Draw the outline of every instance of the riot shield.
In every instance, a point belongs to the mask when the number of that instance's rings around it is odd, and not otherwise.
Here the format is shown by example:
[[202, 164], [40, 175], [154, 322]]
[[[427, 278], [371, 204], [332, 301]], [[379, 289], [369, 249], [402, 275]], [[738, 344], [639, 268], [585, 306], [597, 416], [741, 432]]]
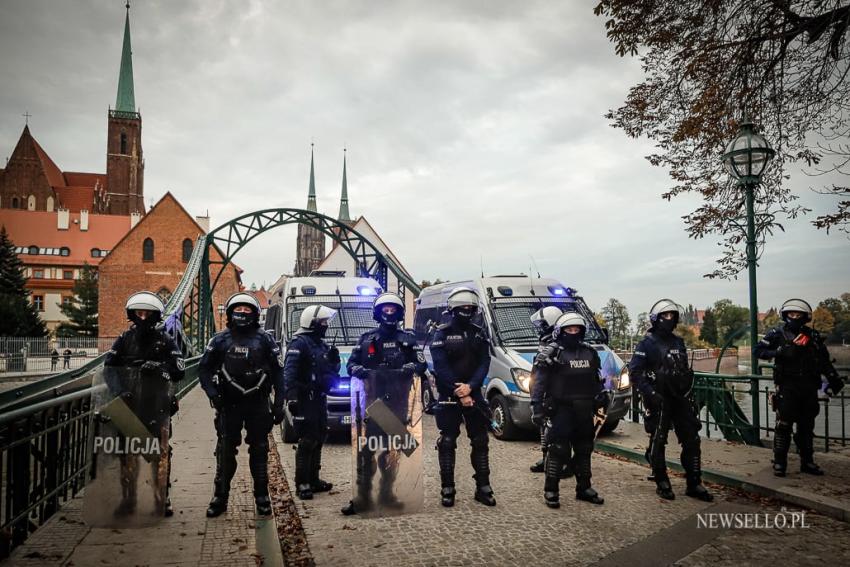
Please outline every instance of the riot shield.
[[171, 391], [172, 385], [166, 373], [158, 370], [143, 370], [138, 367], [106, 367], [97, 371], [93, 380], [92, 406], [95, 410], [92, 419], [93, 442], [92, 479], [84, 491], [83, 518], [88, 525], [95, 527], [130, 528], [153, 525], [164, 516], [170, 461], [169, 448]]
[[422, 411], [420, 379], [402, 370], [378, 369], [369, 372], [369, 377], [365, 379], [352, 378], [351, 385], [353, 488], [352, 500], [356, 511], [367, 518], [413, 513], [421, 509], [424, 499], [422, 460]]

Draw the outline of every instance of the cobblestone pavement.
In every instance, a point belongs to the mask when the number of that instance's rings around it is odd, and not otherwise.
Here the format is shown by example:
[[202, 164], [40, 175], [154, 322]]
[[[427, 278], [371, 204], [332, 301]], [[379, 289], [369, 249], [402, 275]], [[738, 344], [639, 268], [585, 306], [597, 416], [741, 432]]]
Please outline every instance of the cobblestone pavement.
[[[322, 476], [336, 485], [331, 493], [317, 495], [313, 501], [296, 501], [313, 557], [318, 565], [515, 565], [523, 563], [562, 565], [606, 563], [605, 557], [625, 557], [628, 565], [678, 563], [683, 565], [722, 564], [767, 564], [781, 560], [788, 564], [815, 562], [815, 555], [846, 559], [838, 563], [850, 564], [850, 525], [811, 513], [806, 516], [810, 529], [766, 529], [714, 530], [698, 529], [697, 513], [725, 510], [724, 505], [748, 512], [776, 514], [782, 510], [775, 503], [743, 498], [730, 490], [712, 487], [718, 500], [712, 505], [684, 497], [684, 478], [674, 477], [673, 482], [678, 498], [670, 503], [655, 496], [654, 485], [646, 480], [648, 468], [620, 459], [594, 454], [594, 486], [607, 501], [602, 507], [573, 500], [574, 479], [561, 481], [562, 508], [551, 511], [542, 502], [542, 475], [531, 474], [527, 468], [540, 454], [534, 441], [491, 442], [492, 484], [499, 504], [494, 508], [483, 507], [472, 499], [474, 484], [468, 457], [469, 443], [463, 436], [459, 441], [456, 477], [458, 496], [454, 509], [440, 507], [438, 470], [434, 441], [437, 435], [432, 416], [424, 417], [426, 504], [420, 513], [391, 518], [369, 519], [342, 516], [339, 511], [351, 495], [351, 452], [345, 438], [325, 445]], [[294, 478], [294, 452], [289, 444], [278, 445], [287, 478]]]
[[181, 401], [181, 410], [174, 419], [174, 460], [172, 472], [172, 500], [176, 515], [162, 520], [156, 527], [118, 530], [88, 528], [81, 520], [82, 499], [78, 498], [69, 502], [21, 546], [16, 549], [4, 565], [41, 566], [59, 565], [80, 567], [114, 565], [126, 567], [138, 565], [223, 566], [253, 566], [257, 565], [254, 504], [246, 448], [242, 446], [238, 455], [239, 467], [233, 483], [227, 514], [208, 520], [204, 514], [212, 492], [215, 437], [212, 424], [213, 414], [201, 389], [197, 387]]

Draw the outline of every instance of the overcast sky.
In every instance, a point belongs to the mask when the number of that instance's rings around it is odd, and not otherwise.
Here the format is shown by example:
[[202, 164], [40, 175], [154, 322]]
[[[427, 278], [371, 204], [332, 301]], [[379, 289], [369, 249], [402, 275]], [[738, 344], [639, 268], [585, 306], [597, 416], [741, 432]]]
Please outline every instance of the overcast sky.
[[[344, 145], [348, 147], [348, 186], [352, 216], [365, 215], [416, 279], [458, 279], [478, 275], [482, 258], [486, 274], [528, 272], [533, 255], [540, 272], [579, 289], [595, 310], [612, 296], [624, 301], [634, 317], [663, 295], [701, 308], [723, 297], [747, 304], [746, 276], [731, 282], [704, 279], [720, 251], [716, 240], [688, 240], [681, 217], [699, 204], [695, 197], [661, 200], [669, 178], [643, 158], [652, 147], [609, 127], [603, 114], [623, 101], [628, 89], [641, 78], [638, 60], [617, 58], [605, 37], [604, 25], [587, 1], [316, 1], [136, 1], [132, 2], [131, 19], [136, 103], [142, 112], [146, 202], [156, 201], [169, 189], [193, 215], [210, 211], [213, 227], [250, 210], [276, 206], [305, 207], [308, 183], [310, 142], [314, 140], [319, 211], [337, 216]], [[62, 170], [104, 172], [107, 107], [115, 104], [124, 17], [123, 1], [0, 0], [0, 157], [11, 155], [29, 110], [32, 133]], [[815, 302], [850, 291], [850, 241], [840, 233], [828, 235], [803, 220], [787, 223], [787, 231], [770, 239], [758, 273], [761, 310], [796, 295]], [[259, 237], [237, 256], [246, 283], [269, 284], [295, 265], [295, 227], [283, 227]], [[834, 207], [834, 201], [809, 191], [810, 178], [797, 174], [789, 181], [815, 216]]]

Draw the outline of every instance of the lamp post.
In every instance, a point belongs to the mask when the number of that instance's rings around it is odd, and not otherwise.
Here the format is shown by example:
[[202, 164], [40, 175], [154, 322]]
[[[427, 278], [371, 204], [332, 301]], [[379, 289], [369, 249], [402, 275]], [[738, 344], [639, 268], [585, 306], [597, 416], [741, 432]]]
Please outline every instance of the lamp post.
[[745, 191], [746, 203], [746, 228], [747, 244], [746, 253], [749, 276], [750, 331], [751, 353], [751, 373], [758, 374], [758, 365], [754, 350], [758, 334], [758, 318], [756, 272], [756, 238], [754, 204], [755, 192], [766, 166], [775, 153], [763, 136], [756, 133], [755, 126], [745, 115], [742, 123], [734, 138], [730, 141], [721, 157], [723, 163], [727, 171]]
[[225, 311], [225, 307], [223, 304], [219, 304], [217, 308], [219, 316], [219, 329], [220, 331], [223, 327], [223, 323], [222, 321], [223, 315]]

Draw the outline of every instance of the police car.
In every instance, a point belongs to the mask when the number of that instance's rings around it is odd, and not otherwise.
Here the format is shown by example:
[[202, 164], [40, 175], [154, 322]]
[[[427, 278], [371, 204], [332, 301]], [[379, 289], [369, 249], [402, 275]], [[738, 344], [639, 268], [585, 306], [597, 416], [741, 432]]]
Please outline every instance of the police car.
[[[299, 322], [302, 311], [310, 305], [321, 304], [337, 310], [337, 315], [331, 322], [325, 340], [330, 345], [336, 346], [340, 352], [341, 364], [339, 379], [332, 385], [328, 397], [328, 427], [330, 431], [350, 430], [351, 424], [350, 401], [350, 380], [346, 368], [347, 361], [361, 334], [374, 328], [377, 324], [373, 319], [372, 308], [375, 297], [383, 291], [378, 282], [370, 278], [346, 277], [344, 272], [313, 272], [310, 276], [289, 278], [276, 304], [270, 307], [266, 317], [266, 330], [274, 332], [275, 339], [280, 341], [285, 356], [285, 347], [299, 328]], [[288, 443], [296, 441], [292, 417], [287, 407], [281, 427], [282, 439]]]
[[530, 398], [532, 362], [540, 342], [530, 320], [531, 314], [545, 306], [554, 305], [564, 311], [575, 311], [582, 315], [588, 326], [585, 340], [599, 353], [605, 386], [615, 393], [602, 432], [611, 432], [627, 412], [631, 398], [631, 387], [626, 365], [608, 346], [608, 332], [598, 325], [583, 298], [573, 289], [554, 279], [546, 278], [532, 278], [526, 275], [505, 275], [439, 284], [423, 289], [416, 301], [414, 324], [418, 342], [423, 345], [429, 368], [433, 369], [428, 341], [434, 325], [444, 321], [448, 295], [458, 287], [467, 287], [479, 295], [480, 322], [490, 337], [491, 362], [489, 372], [483, 386], [485, 398], [489, 401], [494, 420], [502, 430], [495, 436], [500, 439], [510, 439], [519, 436], [523, 430], [536, 430], [531, 421]]

